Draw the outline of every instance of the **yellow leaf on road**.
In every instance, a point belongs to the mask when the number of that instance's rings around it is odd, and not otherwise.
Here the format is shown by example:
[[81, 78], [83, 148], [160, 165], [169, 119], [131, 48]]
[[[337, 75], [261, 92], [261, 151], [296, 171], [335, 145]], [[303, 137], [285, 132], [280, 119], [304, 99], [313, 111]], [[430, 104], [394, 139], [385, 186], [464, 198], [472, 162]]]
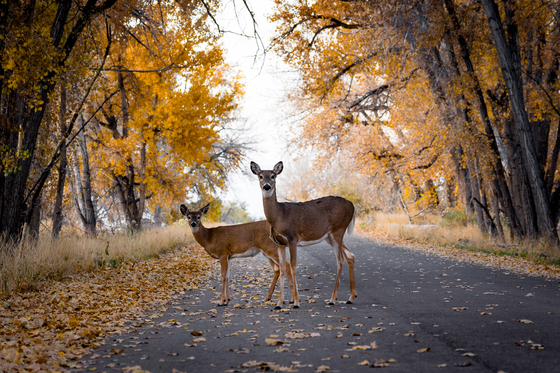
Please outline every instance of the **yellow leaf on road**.
[[281, 345], [285, 343], [285, 342], [281, 340], [275, 339], [266, 338], [265, 340], [267, 344], [272, 346]]

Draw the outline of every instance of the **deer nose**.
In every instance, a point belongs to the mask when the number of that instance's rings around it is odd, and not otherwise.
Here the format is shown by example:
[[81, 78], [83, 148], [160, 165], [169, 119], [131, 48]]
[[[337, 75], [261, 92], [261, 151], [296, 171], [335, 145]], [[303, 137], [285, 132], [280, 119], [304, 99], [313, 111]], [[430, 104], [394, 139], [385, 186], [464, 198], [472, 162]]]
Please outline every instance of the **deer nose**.
[[197, 226], [196, 223], [194, 223], [194, 222], [190, 224], [192, 226], [190, 227], [194, 227], [193, 228]]
[[263, 188], [265, 191], [269, 191], [271, 188], [272, 187], [268, 184], [265, 184], [263, 187]]

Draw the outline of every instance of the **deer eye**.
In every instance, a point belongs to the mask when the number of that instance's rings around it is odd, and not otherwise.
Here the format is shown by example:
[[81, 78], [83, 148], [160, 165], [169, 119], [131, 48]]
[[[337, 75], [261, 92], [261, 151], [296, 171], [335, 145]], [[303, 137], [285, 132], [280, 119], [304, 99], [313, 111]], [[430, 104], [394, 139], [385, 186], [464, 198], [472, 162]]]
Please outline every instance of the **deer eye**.
[[259, 175], [259, 179], [261, 179], [262, 181], [263, 177], [262, 175], [261, 175]]
[[275, 175], [272, 175], [271, 178], [272, 179], [274, 180], [275, 179]]

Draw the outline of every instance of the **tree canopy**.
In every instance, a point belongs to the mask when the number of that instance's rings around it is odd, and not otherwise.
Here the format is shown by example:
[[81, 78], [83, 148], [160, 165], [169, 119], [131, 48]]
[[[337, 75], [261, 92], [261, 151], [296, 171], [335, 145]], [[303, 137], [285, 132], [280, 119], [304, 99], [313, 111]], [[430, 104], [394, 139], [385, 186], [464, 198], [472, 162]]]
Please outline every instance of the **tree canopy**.
[[41, 210], [54, 217], [62, 215], [61, 209], [74, 205], [87, 231], [94, 233], [98, 215], [126, 222], [135, 229], [139, 228], [144, 212], [165, 210], [188, 197], [198, 199], [222, 188], [228, 171], [237, 166], [245, 147], [231, 129], [243, 90], [236, 71], [225, 63], [219, 35], [213, 26], [212, 14], [219, 8], [219, 1], [182, 0], [173, 2], [101, 1], [16, 2], [9, 0], [0, 4], [0, 148], [2, 157], [0, 179], [0, 231], [5, 237], [20, 238], [23, 231], [37, 230]]
[[506, 222], [512, 238], [541, 237], [557, 243], [556, 227], [560, 214], [557, 162], [560, 145], [558, 134], [558, 45], [559, 29], [557, 4], [551, 2], [435, 0], [413, 1], [276, 1], [276, 12], [270, 18], [278, 25], [274, 48], [288, 63], [300, 71], [303, 84], [292, 96], [308, 114], [302, 126], [301, 142], [314, 147], [323, 160], [345, 151], [357, 156], [364, 173], [381, 172], [390, 179], [407, 204], [422, 206], [438, 204], [437, 191], [445, 188], [455, 190], [456, 202], [475, 215], [479, 228], [504, 239], [502, 220]]

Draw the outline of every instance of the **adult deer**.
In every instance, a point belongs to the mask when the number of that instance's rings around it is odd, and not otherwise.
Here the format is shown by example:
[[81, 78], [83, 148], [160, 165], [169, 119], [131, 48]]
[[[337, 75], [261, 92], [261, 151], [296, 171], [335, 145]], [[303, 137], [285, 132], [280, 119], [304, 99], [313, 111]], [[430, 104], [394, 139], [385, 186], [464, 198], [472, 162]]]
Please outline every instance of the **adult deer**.
[[[350, 281], [351, 295], [347, 303], [351, 304], [357, 295], [354, 268], [355, 259], [354, 255], [343, 243], [344, 234], [353, 232], [355, 209], [353, 203], [341, 197], [329, 196], [309, 201], [298, 203], [278, 203], [276, 193], [276, 177], [283, 171], [283, 162], [278, 162], [272, 170], [261, 170], [258, 164], [251, 162], [251, 171], [258, 176], [263, 198], [264, 213], [271, 226], [271, 237], [276, 243], [289, 246], [292, 280], [292, 286], [297, 290], [295, 276], [297, 261], [297, 246], [306, 246], [325, 241], [334, 248], [337, 260], [337, 275], [333, 292], [329, 304], [334, 304], [336, 300], [342, 267], [345, 259], [348, 265]], [[296, 291], [294, 305], [299, 307], [299, 296]], [[281, 277], [284, 266], [281, 262]], [[280, 256], [281, 260], [286, 258], [285, 254]], [[284, 246], [280, 251], [286, 251]]]
[[[273, 269], [274, 275], [265, 302], [271, 299], [275, 286], [280, 275], [280, 295], [276, 308], [281, 307], [284, 299], [284, 272], [281, 273], [279, 268], [281, 261], [279, 257], [279, 245], [270, 239], [270, 226], [266, 220], [243, 224], [205, 228], [200, 219], [209, 211], [209, 203], [198, 211], [190, 211], [183, 203], [180, 207], [181, 213], [186, 216], [195, 240], [204, 248], [211, 257], [219, 260], [221, 266], [222, 286], [221, 301], [217, 306], [226, 306], [229, 302], [229, 263], [230, 259], [252, 257], [262, 252], [269, 261]], [[290, 266], [285, 266], [289, 281], [293, 276]], [[292, 290], [292, 299], [294, 295]]]

